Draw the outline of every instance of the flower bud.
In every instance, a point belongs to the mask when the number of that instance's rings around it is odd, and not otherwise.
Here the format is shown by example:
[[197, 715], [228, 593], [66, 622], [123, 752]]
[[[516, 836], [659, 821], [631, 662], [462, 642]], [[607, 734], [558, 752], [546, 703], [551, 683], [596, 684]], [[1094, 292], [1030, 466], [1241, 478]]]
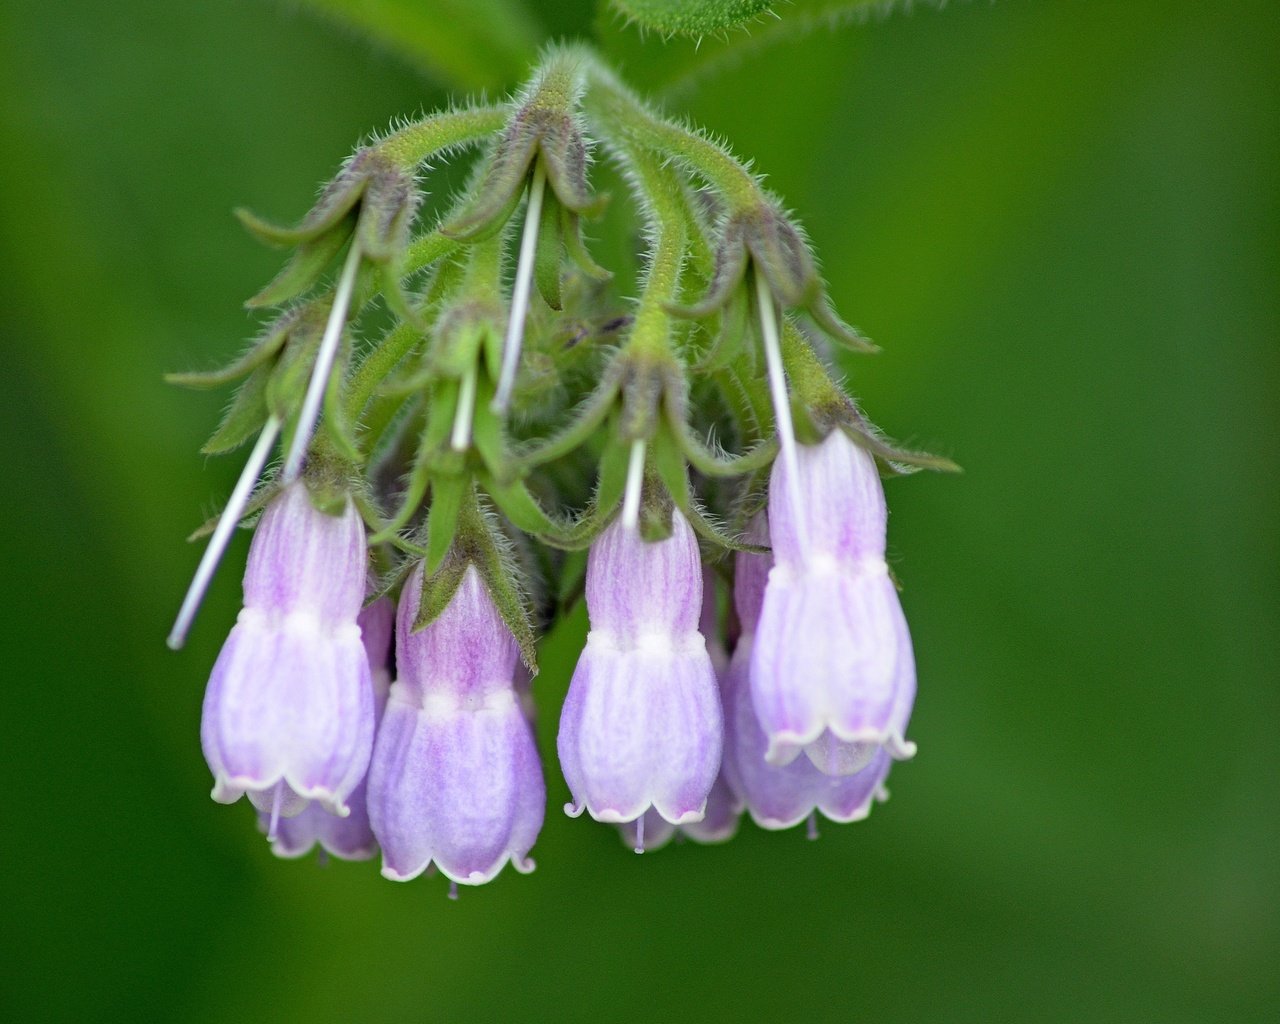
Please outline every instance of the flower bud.
[[546, 794], [536, 747], [513, 686], [518, 648], [474, 566], [467, 566], [454, 595], [439, 616], [417, 632], [412, 629], [419, 611], [423, 573], [421, 564], [408, 576], [399, 606], [396, 637], [398, 679], [392, 686], [374, 750], [368, 781], [369, 816], [383, 853], [383, 875], [394, 880], [411, 880], [433, 863], [452, 881], [477, 885], [492, 879], [509, 859], [520, 872], [533, 870], [527, 855], [541, 829]]
[[752, 651], [750, 683], [755, 710], [768, 741], [766, 757], [771, 764], [788, 765], [803, 749], [815, 765], [832, 774], [854, 774], [871, 762], [881, 747], [897, 760], [912, 757], [916, 748], [903, 738], [915, 696], [915, 670], [910, 638], [898, 596], [885, 564], [885, 505], [875, 460], [837, 429], [817, 446], [799, 446], [797, 457], [798, 480], [790, 480], [783, 459], [776, 460], [771, 477], [769, 507], [770, 538], [776, 563], [770, 571]]
[[723, 734], [722, 714], [714, 671], [698, 624], [702, 585], [696, 541], [687, 520], [673, 509], [672, 535], [661, 541], [645, 542], [637, 529], [616, 521], [598, 538], [589, 555], [585, 594], [591, 627], [563, 706], [558, 742], [560, 762], [574, 800], [565, 810], [576, 816], [585, 807], [597, 821], [632, 822], [651, 807], [672, 825], [701, 820], [719, 765]]
[[[272, 850], [280, 858], [297, 858], [306, 856], [317, 843], [328, 853], [345, 860], [367, 860], [377, 851], [377, 843], [369, 823], [366, 799], [366, 781], [362, 780], [349, 799], [350, 814], [345, 819], [329, 813], [316, 803], [309, 804], [298, 816], [278, 821]], [[395, 612], [394, 603], [384, 596], [364, 608], [357, 619], [371, 671], [376, 721], [380, 720], [386, 703], [390, 682], [390, 648]], [[263, 832], [269, 832], [269, 815], [259, 812]]]
[[215, 664], [204, 701], [201, 734], [205, 756], [215, 777], [214, 800], [230, 804], [246, 793], [257, 808], [287, 817], [298, 813], [313, 799], [328, 811], [344, 818], [348, 813], [347, 800], [366, 772], [374, 729], [374, 701], [369, 663], [356, 621], [364, 591], [366, 550], [363, 524], [348, 498], [341, 514], [331, 516], [314, 508], [304, 484], [297, 482], [283, 489], [263, 513], [251, 543], [244, 583], [245, 604]]
[[[865, 818], [875, 799], [886, 799], [883, 783], [891, 762], [885, 749], [874, 747], [870, 759], [850, 773], [825, 773], [804, 757], [783, 766], [766, 761], [767, 738], [756, 715], [749, 683], [749, 673], [757, 640], [755, 628], [765, 596], [770, 557], [741, 551], [737, 556], [735, 583], [735, 604], [743, 629], [725, 677], [725, 708], [726, 722], [724, 774], [731, 788], [744, 803], [756, 823], [766, 829], [784, 829], [799, 823], [816, 811], [839, 823]], [[747, 539], [758, 540], [764, 526], [757, 522], [754, 535]]]

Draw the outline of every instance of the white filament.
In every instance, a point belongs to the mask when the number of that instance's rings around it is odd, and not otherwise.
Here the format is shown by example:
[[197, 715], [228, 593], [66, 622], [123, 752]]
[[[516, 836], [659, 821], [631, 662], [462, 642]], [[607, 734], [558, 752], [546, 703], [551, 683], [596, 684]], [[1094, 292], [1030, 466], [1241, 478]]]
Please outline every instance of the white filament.
[[499, 381], [492, 406], [495, 411], [502, 412], [508, 408], [512, 396], [520, 358], [524, 329], [530, 300], [538, 231], [546, 179], [545, 172], [540, 163], [536, 166], [530, 188], [512, 296], [510, 317], [504, 341], [503, 357]]
[[266, 422], [219, 519], [182, 603], [172, 630], [167, 639], [168, 646], [175, 651], [183, 646], [190, 627], [235, 528], [242, 517], [253, 488], [261, 473], [281, 428], [281, 421], [272, 415]]
[[782, 457], [786, 471], [788, 498], [797, 535], [802, 542], [804, 532], [803, 503], [801, 498], [797, 448], [786, 381], [783, 367], [777, 317], [770, 291], [762, 271], [756, 267], [757, 293], [771, 396]]
[[623, 526], [630, 530], [638, 527], [645, 453], [645, 440], [638, 439], [633, 441], [631, 446], [621, 516]]
[[307, 391], [281, 475], [281, 483], [288, 484], [298, 478], [319, 414], [321, 405], [345, 325], [361, 257], [358, 243], [353, 241], [339, 278], [333, 302], [317, 354]]
[[477, 383], [477, 368], [473, 365], [463, 377], [460, 385], [457, 408], [451, 438], [451, 446], [453, 450], [461, 452], [467, 450], [470, 444], [471, 432], [475, 403]]

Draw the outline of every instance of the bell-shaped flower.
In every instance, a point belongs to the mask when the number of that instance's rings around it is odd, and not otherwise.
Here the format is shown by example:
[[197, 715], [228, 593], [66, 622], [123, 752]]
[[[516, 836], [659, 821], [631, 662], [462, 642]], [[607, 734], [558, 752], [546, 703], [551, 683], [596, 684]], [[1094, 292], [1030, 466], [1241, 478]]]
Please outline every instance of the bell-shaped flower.
[[[755, 823], [766, 829], [787, 829], [817, 812], [836, 822], [848, 822], [866, 817], [875, 801], [888, 798], [883, 786], [892, 759], [883, 747], [874, 748], [870, 761], [851, 774], [826, 774], [804, 757], [782, 766], [766, 761], [768, 741], [756, 714], [748, 679], [771, 562], [770, 556], [741, 551], [736, 557], [735, 604], [742, 630], [725, 675], [725, 740], [724, 773], [731, 789], [745, 804]], [[757, 533], [748, 539], [762, 540], [763, 526], [755, 523]]]
[[643, 540], [638, 529], [618, 519], [592, 545], [588, 560], [586, 596], [590, 630], [563, 706], [558, 741], [560, 763], [574, 800], [565, 809], [574, 816], [586, 808], [597, 821], [632, 822], [652, 807], [663, 820], [678, 826], [702, 819], [719, 768], [723, 734], [722, 712], [714, 670], [698, 625], [702, 593], [698, 549], [692, 530], [678, 510], [672, 510], [672, 536], [653, 542]]
[[347, 801], [367, 771], [374, 730], [374, 700], [369, 663], [357, 621], [365, 591], [366, 549], [364, 527], [349, 497], [337, 516], [316, 509], [302, 481], [287, 485], [264, 511], [252, 539], [244, 581], [244, 606], [213, 668], [203, 707], [201, 735], [205, 757], [215, 777], [213, 799], [229, 804], [247, 793], [254, 806], [277, 817], [296, 815], [312, 800], [342, 818], [349, 813]]
[[836, 429], [820, 445], [797, 447], [795, 480], [781, 457], [773, 465], [769, 496], [769, 534], [775, 563], [769, 572], [749, 669], [753, 704], [767, 740], [766, 757], [771, 764], [787, 765], [803, 750], [815, 766], [829, 774], [852, 775], [871, 764], [882, 749], [897, 760], [912, 757], [916, 748], [904, 738], [915, 695], [916, 681], [910, 635], [885, 559], [886, 505], [874, 458]]
[[[727, 841], [736, 834], [744, 805], [725, 782], [723, 764], [709, 794], [703, 819], [676, 826], [667, 821], [652, 807], [637, 819], [617, 825], [624, 843], [639, 853], [658, 849], [666, 845], [677, 833], [701, 844], [714, 844]], [[730, 660], [717, 610], [715, 573], [704, 565], [702, 576], [703, 582], [699, 630], [703, 635], [711, 662], [721, 686], [722, 711], [724, 707], [724, 674]]]
[[[272, 849], [281, 858], [300, 858], [309, 853], [317, 844], [326, 852], [343, 860], [367, 860], [377, 852], [377, 844], [369, 822], [366, 800], [366, 781], [362, 780], [348, 799], [350, 814], [344, 818], [331, 814], [318, 804], [311, 803], [297, 816], [278, 821]], [[390, 653], [395, 612], [394, 604], [389, 598], [383, 597], [364, 607], [357, 620], [371, 671], [376, 721], [381, 719], [391, 682]], [[270, 830], [269, 815], [259, 811], [260, 825], [265, 834]]]
[[409, 575], [399, 604], [396, 634], [396, 674], [378, 734], [368, 778], [368, 803], [371, 825], [383, 852], [383, 876], [395, 880], [410, 880], [433, 864], [454, 883], [487, 883], [510, 860], [519, 872], [529, 872], [534, 866], [528, 855], [544, 821], [545, 789], [535, 741], [513, 685], [519, 649], [474, 565], [468, 565], [450, 602], [433, 621], [417, 631], [413, 629], [420, 608], [423, 570], [421, 564]]

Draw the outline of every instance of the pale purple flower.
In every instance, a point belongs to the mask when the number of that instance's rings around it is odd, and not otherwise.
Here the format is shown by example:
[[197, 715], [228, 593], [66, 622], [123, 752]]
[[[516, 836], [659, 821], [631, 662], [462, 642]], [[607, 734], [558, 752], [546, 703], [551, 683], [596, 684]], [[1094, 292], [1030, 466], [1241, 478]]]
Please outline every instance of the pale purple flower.
[[264, 511], [252, 539], [244, 581], [244, 606], [213, 668], [204, 703], [201, 732], [204, 753], [215, 778], [213, 799], [229, 804], [247, 793], [254, 806], [275, 816], [295, 816], [313, 799], [329, 812], [344, 817], [349, 813], [347, 800], [366, 773], [374, 730], [374, 701], [369, 664], [357, 622], [365, 590], [366, 550], [364, 527], [349, 498], [338, 516], [315, 509], [304, 483], [298, 481], [283, 488]]
[[[883, 747], [875, 747], [869, 762], [855, 772], [840, 775], [823, 773], [807, 758], [798, 758], [783, 766], [766, 761], [767, 738], [757, 718], [748, 678], [757, 636], [757, 628], [771, 562], [770, 556], [741, 552], [736, 556], [735, 603], [742, 629], [725, 676], [725, 706], [726, 722], [724, 775], [757, 824], [766, 829], [786, 829], [808, 818], [816, 811], [839, 823], [866, 818], [874, 801], [888, 798], [883, 786], [892, 759]], [[750, 538], [763, 539], [763, 523], [755, 523]]]
[[796, 480], [780, 457], [773, 466], [769, 498], [769, 532], [775, 563], [769, 573], [750, 663], [750, 685], [754, 707], [767, 740], [766, 758], [772, 764], [787, 765], [803, 750], [816, 767], [830, 774], [852, 775], [872, 763], [882, 749], [897, 760], [912, 757], [916, 747], [904, 738], [915, 695], [915, 668], [908, 628], [885, 561], [886, 505], [874, 458], [837, 429], [820, 444], [796, 449]]
[[[656, 850], [667, 844], [676, 833], [702, 844], [714, 844], [728, 841], [736, 834], [744, 805], [726, 783], [723, 764], [708, 796], [704, 818], [677, 826], [666, 821], [652, 807], [637, 819], [617, 825], [624, 843], [638, 852]], [[702, 599], [699, 628], [704, 638], [709, 656], [721, 687], [722, 709], [727, 714], [724, 701], [725, 674], [729, 660], [716, 603], [716, 576], [710, 568], [704, 566], [702, 574]]]
[[[312, 802], [297, 816], [278, 821], [272, 849], [277, 856], [284, 858], [304, 857], [318, 844], [325, 852], [346, 860], [367, 860], [377, 852], [377, 843], [370, 826], [366, 802], [366, 780], [362, 780], [348, 799], [350, 813], [345, 819], [329, 813], [318, 804]], [[383, 597], [364, 607], [357, 620], [371, 671], [376, 721], [380, 720], [391, 684], [390, 655], [395, 607], [389, 598]], [[270, 829], [269, 815], [259, 811], [260, 825], [265, 833]]]
[[585, 594], [591, 627], [562, 709], [558, 742], [559, 759], [574, 801], [565, 808], [573, 816], [586, 808], [594, 819], [616, 823], [636, 820], [651, 807], [668, 823], [683, 824], [702, 819], [719, 766], [723, 734], [722, 711], [714, 672], [698, 622], [703, 592], [697, 545], [689, 524], [677, 510], [672, 513], [673, 535], [657, 542], [644, 542], [636, 528], [619, 519], [605, 530], [590, 549]]
[[475, 567], [469, 565], [451, 601], [434, 621], [418, 631], [412, 629], [419, 610], [423, 570], [420, 564], [408, 578], [399, 604], [396, 634], [397, 672], [379, 730], [368, 778], [368, 813], [383, 854], [383, 875], [394, 880], [410, 880], [433, 864], [454, 883], [487, 883], [510, 860], [519, 872], [529, 872], [534, 866], [528, 855], [542, 826], [546, 792], [533, 736], [513, 686], [519, 650]]

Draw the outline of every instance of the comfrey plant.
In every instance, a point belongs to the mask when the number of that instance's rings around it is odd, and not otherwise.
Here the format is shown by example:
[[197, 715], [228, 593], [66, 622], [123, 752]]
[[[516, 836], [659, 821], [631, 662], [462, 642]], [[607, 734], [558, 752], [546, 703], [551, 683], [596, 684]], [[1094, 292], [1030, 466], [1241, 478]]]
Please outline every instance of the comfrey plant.
[[[573, 814], [616, 824], [638, 851], [681, 834], [705, 843], [732, 837], [744, 808], [763, 828], [786, 828], [818, 813], [840, 822], [866, 816], [893, 761], [915, 753], [906, 735], [916, 684], [910, 637], [885, 560], [886, 511], [880, 477], [951, 463], [888, 443], [841, 388], [821, 354], [832, 344], [863, 351], [872, 347], [834, 313], [803, 230], [726, 146], [651, 110], [586, 49], [555, 48], [508, 103], [458, 107], [407, 125], [357, 150], [294, 229], [241, 215], [256, 236], [294, 251], [281, 273], [248, 304], [276, 311], [256, 343], [224, 371], [175, 378], [194, 387], [243, 381], [205, 452], [252, 446], [243, 472], [212, 533], [169, 641], [179, 647], [235, 526], [254, 523], [241, 612], [211, 673], [201, 734], [219, 802], [248, 795], [277, 854], [296, 857], [315, 847], [350, 860], [381, 854], [384, 876], [405, 881], [433, 868], [457, 884], [483, 884], [509, 863], [526, 872], [547, 802], [528, 700], [539, 629], [584, 596], [591, 626], [560, 715], [557, 751]], [[589, 252], [582, 225], [599, 218], [616, 237], [644, 238], [634, 299]], [[428, 170], [449, 159], [473, 159], [470, 182], [450, 208], [424, 213]], [[608, 176], [627, 196], [609, 215], [593, 182]]]

